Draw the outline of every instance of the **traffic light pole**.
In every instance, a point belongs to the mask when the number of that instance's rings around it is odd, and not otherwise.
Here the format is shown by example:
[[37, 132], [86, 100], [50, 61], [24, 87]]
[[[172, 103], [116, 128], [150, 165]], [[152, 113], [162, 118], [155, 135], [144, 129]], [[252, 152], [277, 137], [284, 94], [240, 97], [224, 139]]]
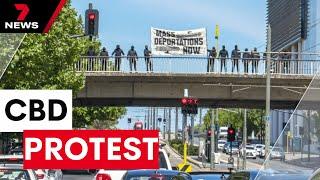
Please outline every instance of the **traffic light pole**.
[[194, 145], [194, 114], [192, 114], [191, 117], [191, 139], [190, 142], [191, 140], [190, 144], [193, 145]]
[[214, 114], [214, 109], [212, 109], [211, 112], [211, 141], [210, 139], [211, 146], [211, 150], [210, 154], [211, 152], [210, 159], [210, 169], [213, 170], [214, 170], [215, 166], [215, 131], [214, 124], [215, 126], [214, 117], [215, 119]]
[[187, 141], [187, 136], [186, 138], [187, 132], [187, 127], [186, 129], [187, 123], [187, 114], [183, 113], [183, 122], [182, 123], [183, 127], [182, 125], [183, 129], [183, 135], [182, 139], [183, 137], [183, 142], [186, 143]]

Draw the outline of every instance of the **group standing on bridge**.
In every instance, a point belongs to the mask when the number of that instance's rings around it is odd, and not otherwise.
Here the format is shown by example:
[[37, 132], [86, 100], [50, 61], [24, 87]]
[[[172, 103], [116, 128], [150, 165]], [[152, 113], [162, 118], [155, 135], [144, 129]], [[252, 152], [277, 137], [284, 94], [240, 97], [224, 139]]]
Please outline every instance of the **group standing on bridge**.
[[[112, 56], [114, 56], [114, 64], [113, 68], [109, 66], [108, 60], [109, 62], [109, 54], [105, 47], [103, 47], [98, 57], [93, 48], [91, 45], [88, 50], [86, 54], [87, 58], [88, 56], [88, 61], [86, 66], [86, 70], [89, 71], [94, 71], [98, 69], [98, 70], [107, 71], [113, 70], [114, 71], [120, 71], [121, 63], [122, 59], [125, 55], [124, 51], [120, 48], [120, 44], [119, 46], [118, 44], [112, 53]], [[133, 45], [131, 47], [126, 56], [129, 63], [130, 72], [135, 71], [137, 71], [137, 67], [138, 55]], [[153, 70], [153, 64], [152, 60], [151, 55], [152, 54], [147, 45], [146, 44], [144, 51], [144, 56], [146, 67], [147, 72], [152, 72]], [[81, 67], [80, 63], [79, 61], [76, 65], [77, 69]], [[98, 62], [95, 60], [99, 60]]]
[[[207, 67], [207, 73], [215, 72], [215, 66], [216, 60], [220, 60], [220, 72], [228, 73], [228, 66], [226, 65], [229, 59], [231, 62], [231, 73], [239, 73], [239, 63], [242, 62], [243, 66], [243, 71], [245, 74], [249, 73], [249, 69], [251, 64], [251, 74], [258, 73], [259, 63], [263, 59], [266, 59], [266, 53], [264, 53], [262, 59], [261, 58], [257, 48], [253, 48], [253, 49], [250, 53], [247, 47], [242, 53], [236, 44], [234, 48], [231, 53], [231, 57], [229, 57], [229, 53], [224, 44], [218, 54], [216, 47], [212, 47], [212, 49], [208, 50]], [[89, 47], [86, 55], [88, 56], [88, 61], [86, 65], [86, 70], [89, 71], [120, 71], [121, 63], [122, 59], [125, 55], [124, 51], [120, 47], [118, 44], [112, 53], [112, 55], [114, 58], [114, 65], [110, 64], [109, 59], [109, 54], [106, 48], [104, 46], [98, 56], [97, 54], [96, 54], [93, 47]], [[281, 53], [277, 54], [276, 59], [280, 61], [273, 63], [274, 67], [274, 71], [279, 72], [285, 73], [289, 73], [290, 67], [290, 63], [291, 55], [288, 51], [284, 51]], [[128, 52], [126, 57], [129, 63], [130, 72], [137, 71], [137, 62], [139, 58], [134, 46], [132, 46]], [[143, 54], [144, 53], [143, 59], [144, 57], [147, 72], [153, 72], [153, 68], [152, 53], [146, 44]], [[76, 68], [79, 69], [81, 65], [79, 61], [76, 65]]]
[[[242, 62], [244, 66], [244, 73], [248, 73], [249, 71], [249, 65], [251, 62], [252, 68], [251, 67], [252, 73], [258, 73], [258, 64], [260, 60], [260, 56], [258, 52], [257, 53], [257, 48], [255, 48], [250, 52], [249, 52], [247, 47], [244, 52], [240, 52], [237, 45], [234, 46], [236, 47], [232, 50], [231, 57], [232, 66], [231, 73], [235, 72], [239, 73], [239, 60], [242, 59]], [[220, 50], [218, 55], [216, 48], [214, 47], [213, 46], [211, 50], [208, 50], [209, 54], [208, 55], [207, 72], [215, 72], [214, 67], [215, 63], [215, 59], [219, 59], [220, 61], [220, 72], [227, 72], [226, 60], [229, 59], [229, 54], [224, 45], [223, 45], [221, 50]]]

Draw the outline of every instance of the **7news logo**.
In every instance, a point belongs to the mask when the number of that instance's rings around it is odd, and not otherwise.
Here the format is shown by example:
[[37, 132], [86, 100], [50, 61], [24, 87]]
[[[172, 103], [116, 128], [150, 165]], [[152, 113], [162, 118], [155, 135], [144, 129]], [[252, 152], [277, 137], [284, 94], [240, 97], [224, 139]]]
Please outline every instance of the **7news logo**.
[[67, 0], [1, 0], [0, 7], [0, 33], [46, 33], [49, 31], [55, 20], [58, 16], [61, 10], [66, 3]]
[[30, 11], [29, 6], [26, 4], [14, 4], [16, 10], [20, 12], [19, 16], [17, 17], [17, 21], [13, 22], [5, 22], [5, 29], [38, 29], [39, 27], [39, 26], [38, 22], [29, 22], [25, 21]]

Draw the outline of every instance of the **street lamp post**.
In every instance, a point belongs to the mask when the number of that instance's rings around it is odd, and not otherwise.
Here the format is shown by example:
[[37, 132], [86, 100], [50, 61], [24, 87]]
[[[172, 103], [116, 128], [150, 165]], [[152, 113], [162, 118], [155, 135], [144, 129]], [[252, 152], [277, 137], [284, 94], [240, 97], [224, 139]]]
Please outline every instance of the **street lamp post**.
[[[271, 82], [270, 73], [270, 65], [271, 53], [270, 55], [271, 49], [271, 27], [269, 23], [268, 27], [267, 46], [267, 57], [266, 64], [267, 62], [266, 75], [266, 102], [265, 127], [265, 157], [267, 158], [270, 151], [270, 86]], [[266, 163], [265, 164], [266, 166]]]

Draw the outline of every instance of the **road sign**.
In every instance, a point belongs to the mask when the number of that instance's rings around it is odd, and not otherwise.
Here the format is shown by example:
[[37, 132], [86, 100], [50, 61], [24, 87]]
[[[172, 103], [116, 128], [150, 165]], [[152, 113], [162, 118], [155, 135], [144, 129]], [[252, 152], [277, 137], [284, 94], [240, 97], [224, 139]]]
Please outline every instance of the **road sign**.
[[192, 166], [190, 164], [186, 164], [182, 163], [183, 164], [179, 164], [178, 167], [179, 171], [190, 173], [188, 172], [192, 172]]
[[234, 158], [233, 157], [229, 157], [228, 159], [228, 163], [231, 164], [235, 163], [234, 162]]

